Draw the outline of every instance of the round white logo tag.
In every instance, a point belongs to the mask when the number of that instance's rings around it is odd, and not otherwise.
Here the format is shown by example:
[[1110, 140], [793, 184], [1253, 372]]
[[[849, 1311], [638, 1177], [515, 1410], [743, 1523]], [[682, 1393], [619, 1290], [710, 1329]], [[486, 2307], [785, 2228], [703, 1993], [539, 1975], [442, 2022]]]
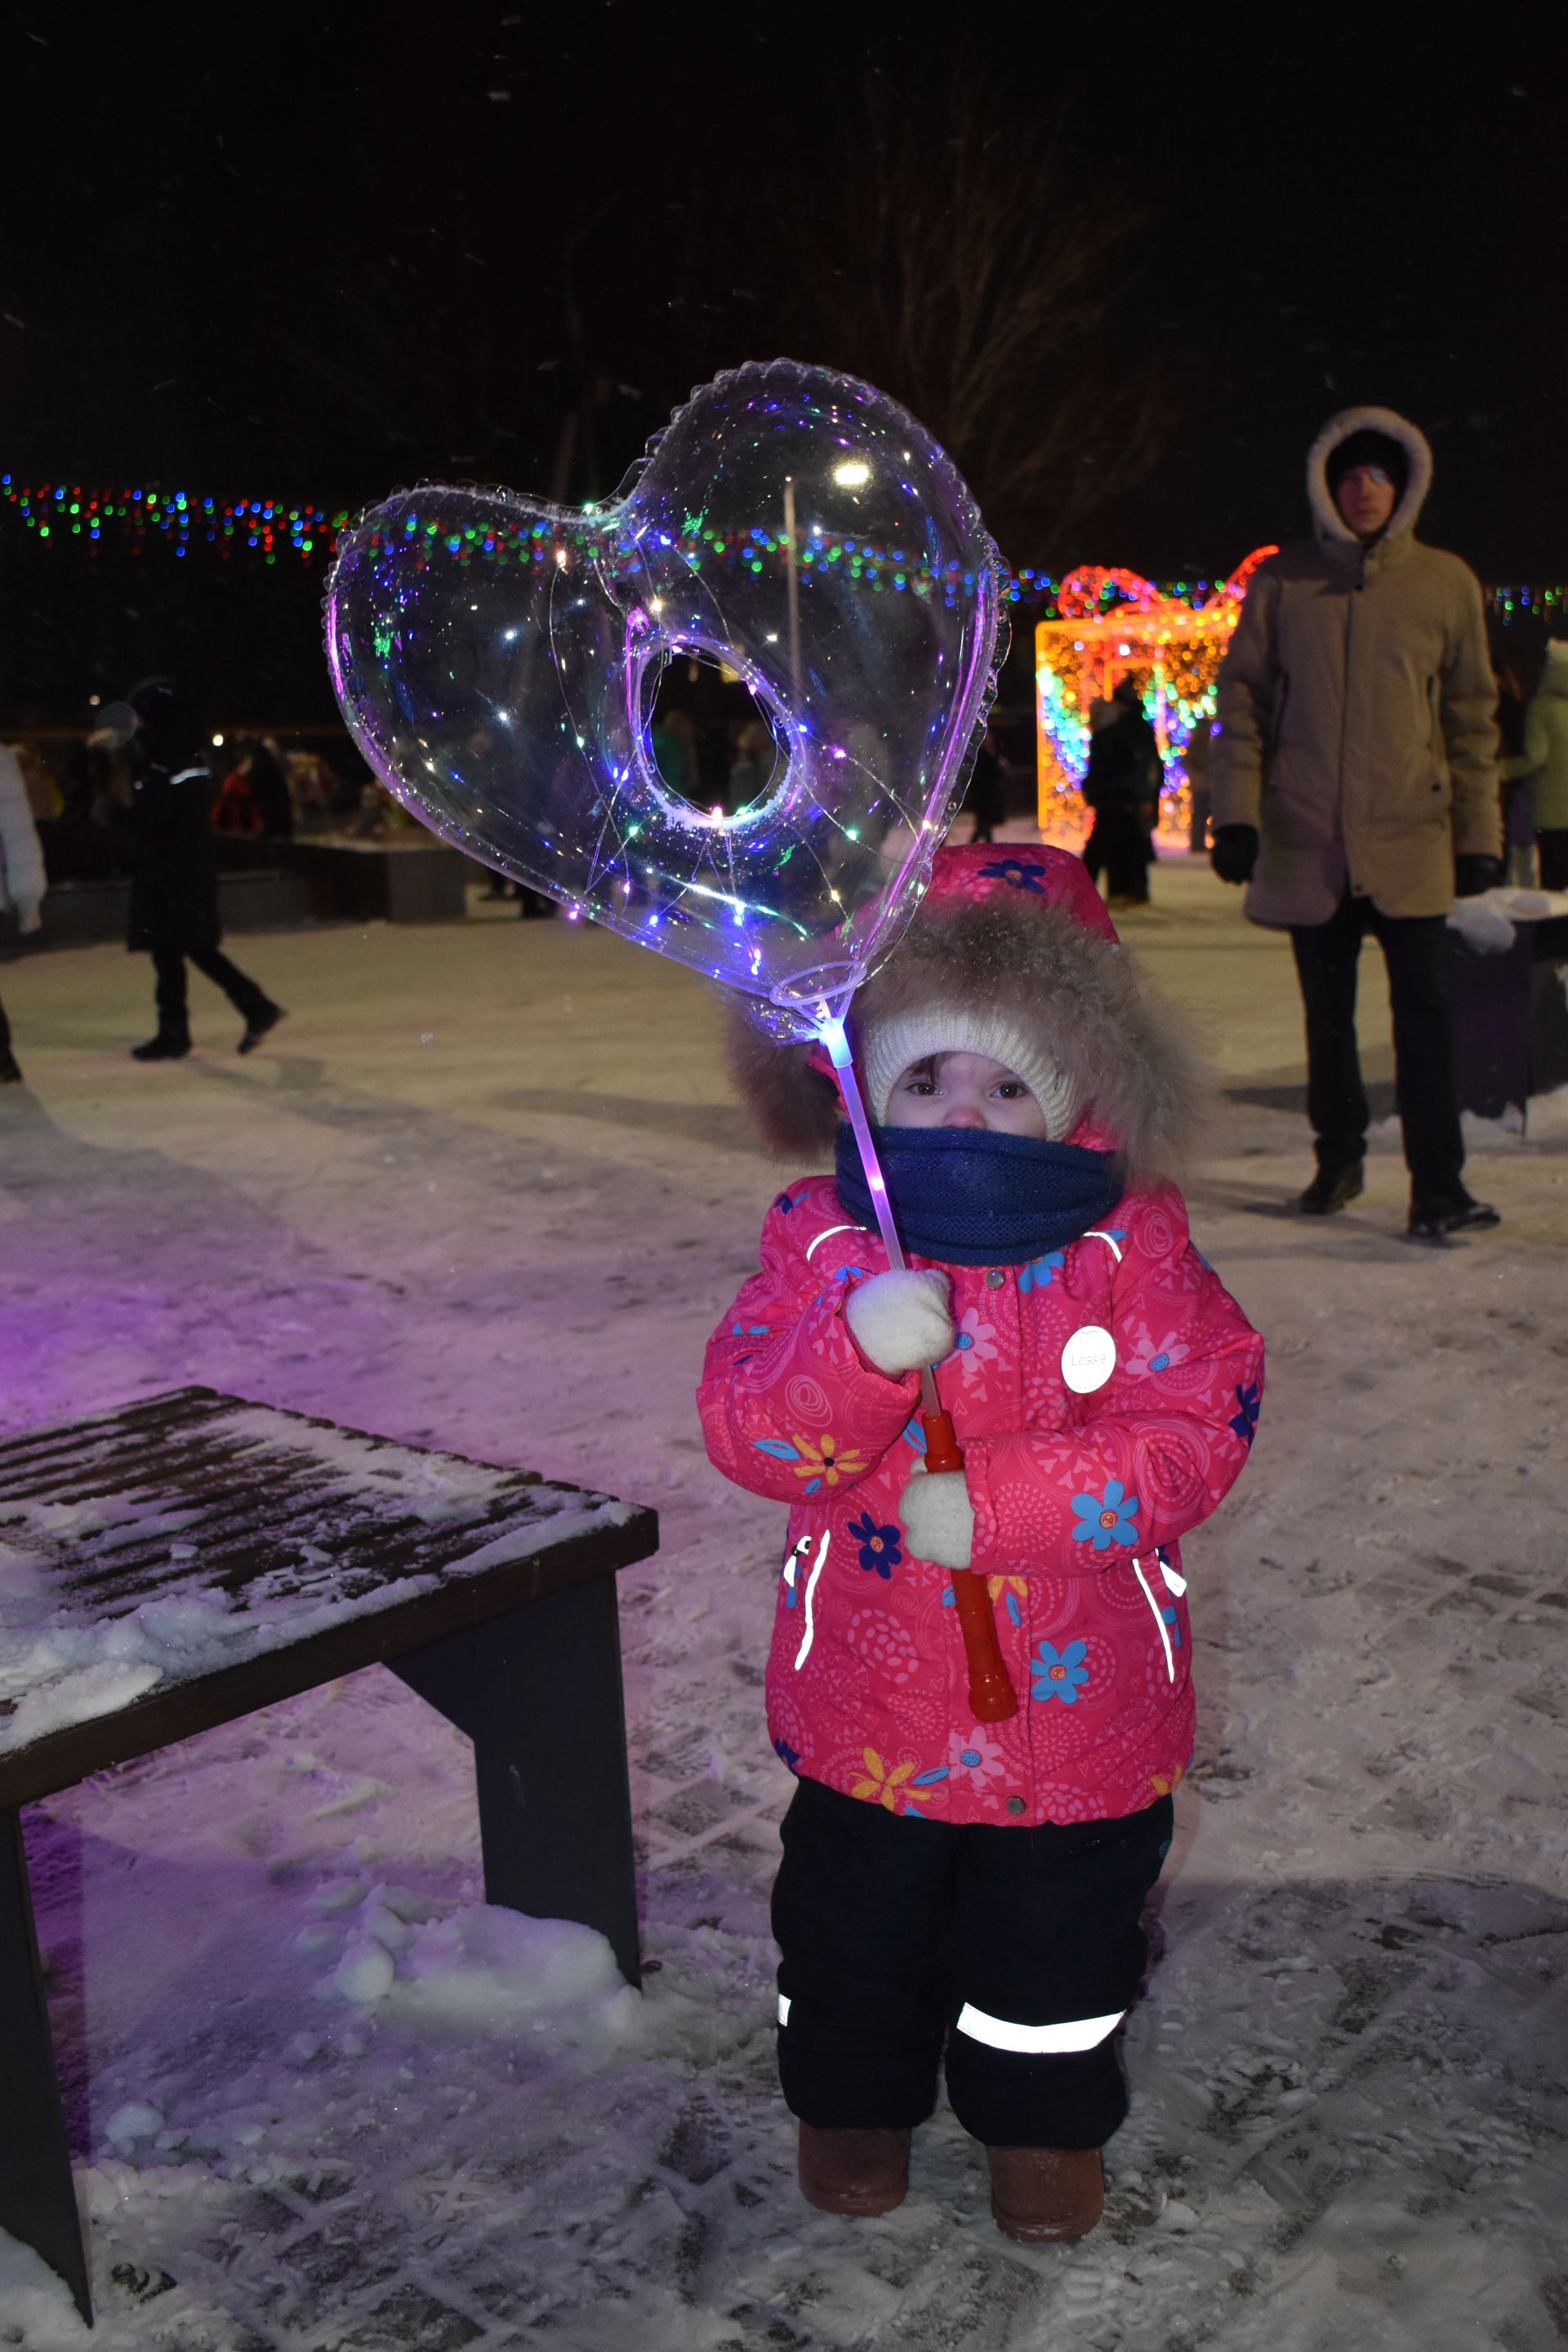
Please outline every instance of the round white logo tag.
[[1062, 1375], [1068, 1388], [1078, 1394], [1088, 1394], [1099, 1390], [1110, 1381], [1116, 1365], [1116, 1349], [1112, 1334], [1101, 1327], [1090, 1325], [1079, 1328], [1068, 1339], [1060, 1359]]

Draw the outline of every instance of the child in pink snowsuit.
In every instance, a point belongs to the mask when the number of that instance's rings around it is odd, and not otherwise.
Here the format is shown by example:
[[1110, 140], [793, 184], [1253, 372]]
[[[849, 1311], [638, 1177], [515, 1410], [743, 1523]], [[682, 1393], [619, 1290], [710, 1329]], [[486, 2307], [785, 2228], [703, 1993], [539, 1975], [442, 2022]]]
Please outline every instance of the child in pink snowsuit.
[[[778, 1149], [836, 1156], [836, 1173], [792, 1181], [766, 1216], [760, 1265], [710, 1341], [699, 1401], [710, 1456], [729, 1478], [791, 1507], [766, 1687], [771, 1734], [796, 1779], [775, 1895], [782, 2086], [801, 2126], [801, 2185], [810, 2201], [837, 2212], [886, 2211], [905, 2194], [910, 2129], [931, 2115], [942, 2058], [953, 2112], [987, 2149], [998, 2224], [1023, 2240], [1078, 2236], [1100, 2217], [1102, 2147], [1127, 2109], [1113, 2042], [1147, 1961], [1139, 1916], [1171, 1840], [1172, 1792], [1190, 1759], [1194, 1716], [1180, 1539], [1215, 1509], [1245, 1463], [1258, 1419], [1262, 1342], [1189, 1240], [1183, 1199], [1165, 1175], [1192, 1117], [1196, 1074], [1171, 1018], [1142, 991], [1080, 861], [1055, 849], [944, 848], [906, 939], [855, 1000], [851, 1035], [910, 1270], [890, 1271], [824, 1055], [738, 1036], [736, 1068], [765, 1137]], [[950, 1572], [966, 1567], [986, 1578], [1018, 1714], [976, 1725]], [[923, 1473], [917, 1372], [931, 1362], [966, 1461], [963, 1472]]]

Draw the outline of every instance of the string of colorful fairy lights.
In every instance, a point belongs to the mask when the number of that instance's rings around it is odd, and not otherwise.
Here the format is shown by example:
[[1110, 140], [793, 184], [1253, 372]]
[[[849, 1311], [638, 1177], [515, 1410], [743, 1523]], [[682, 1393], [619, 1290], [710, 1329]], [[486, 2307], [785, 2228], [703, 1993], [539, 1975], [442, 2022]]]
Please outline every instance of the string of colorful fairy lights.
[[[134, 544], [163, 544], [181, 557], [194, 546], [213, 546], [221, 559], [253, 553], [267, 566], [290, 557], [305, 567], [330, 561], [353, 510], [274, 498], [227, 498], [134, 484], [114, 488], [47, 480], [35, 483], [0, 473], [0, 499], [40, 541], [73, 542], [95, 551], [110, 536], [129, 537]], [[1025, 566], [1005, 572], [1001, 585], [1004, 600], [1050, 619], [1076, 619], [1173, 600], [1202, 611], [1236, 590], [1239, 574], [1224, 583], [1194, 578], [1155, 584], [1123, 568], [1085, 567], [1060, 579], [1043, 569]], [[876, 592], [927, 593], [939, 584], [920, 555], [849, 538], [834, 539], [818, 529], [801, 530], [797, 551], [802, 572], [839, 563]], [[679, 542], [690, 561], [760, 571], [788, 555], [784, 533], [758, 528], [734, 538], [697, 527]], [[1568, 586], [1510, 583], [1487, 589], [1489, 608], [1504, 625], [1517, 618], [1558, 619], [1568, 610]], [[512, 534], [475, 531], [468, 552], [504, 563], [522, 558], [540, 564], [551, 559], [549, 526], [539, 523]], [[958, 596], [974, 584], [953, 574], [939, 583], [945, 595]]]
[[306, 563], [333, 551], [337, 533], [351, 519], [346, 509], [331, 514], [310, 503], [290, 505], [280, 499], [229, 499], [140, 486], [107, 488], [64, 483], [27, 484], [8, 474], [0, 476], [0, 496], [41, 541], [78, 541], [95, 550], [109, 531], [138, 542], [166, 542], [175, 556], [184, 556], [192, 544], [214, 544], [224, 558], [236, 548], [257, 551], [265, 564], [274, 564], [279, 555], [291, 553]]

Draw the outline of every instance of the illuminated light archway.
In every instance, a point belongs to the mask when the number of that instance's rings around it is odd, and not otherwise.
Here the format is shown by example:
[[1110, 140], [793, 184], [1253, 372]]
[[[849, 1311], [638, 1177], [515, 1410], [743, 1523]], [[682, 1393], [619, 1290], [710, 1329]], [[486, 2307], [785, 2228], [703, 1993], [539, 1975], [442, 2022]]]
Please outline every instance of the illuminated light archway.
[[1184, 752], [1194, 729], [1213, 717], [1215, 679], [1255, 569], [1276, 549], [1257, 548], [1202, 604], [1164, 593], [1152, 582], [1121, 568], [1082, 567], [1064, 579], [1058, 601], [1061, 617], [1037, 625], [1037, 727], [1040, 830], [1046, 839], [1079, 840], [1089, 822], [1080, 792], [1088, 759], [1089, 707], [1128, 675], [1134, 679], [1166, 764], [1159, 828], [1171, 840], [1185, 841], [1191, 806]]

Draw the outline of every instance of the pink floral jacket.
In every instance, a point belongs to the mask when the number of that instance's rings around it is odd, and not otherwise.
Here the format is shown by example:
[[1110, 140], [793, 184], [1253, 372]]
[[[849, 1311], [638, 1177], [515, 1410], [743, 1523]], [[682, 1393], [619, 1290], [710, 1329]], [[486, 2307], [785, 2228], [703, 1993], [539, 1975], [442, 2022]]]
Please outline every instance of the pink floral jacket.
[[890, 1810], [955, 1822], [1039, 1824], [1114, 1817], [1140, 1810], [1175, 1786], [1190, 1759], [1194, 1721], [1190, 1637], [1178, 1539], [1215, 1508], [1245, 1463], [1258, 1424], [1263, 1342], [1189, 1241], [1184, 1203], [1173, 1187], [1126, 1193], [1103, 1229], [1020, 1268], [948, 1267], [957, 1339], [937, 1378], [963, 1450], [974, 1521], [973, 1569], [988, 1578], [1004, 1654], [1021, 1706], [1013, 1719], [975, 1726], [949, 1572], [912, 1555], [900, 1518], [901, 1492], [922, 1448], [916, 1376], [890, 1379], [865, 1365], [844, 1320], [849, 1288], [888, 1263], [878, 1236], [847, 1222], [830, 1178], [797, 1180], [773, 1204], [763, 1230], [761, 1265], [709, 1343], [698, 1401], [710, 1459], [735, 1484], [792, 1506], [766, 1685], [773, 1745], [795, 1771]]

